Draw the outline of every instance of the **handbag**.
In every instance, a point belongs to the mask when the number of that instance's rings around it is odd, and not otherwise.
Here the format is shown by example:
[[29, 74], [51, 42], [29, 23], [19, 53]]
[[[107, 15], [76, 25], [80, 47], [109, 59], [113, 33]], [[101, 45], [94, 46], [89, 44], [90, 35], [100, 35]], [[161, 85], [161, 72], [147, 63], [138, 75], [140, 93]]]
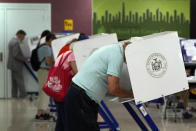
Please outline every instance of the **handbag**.
[[48, 77], [46, 82], [42, 89], [45, 93], [56, 101], [59, 102], [63, 102], [67, 91], [69, 87], [72, 80], [73, 74], [70, 67], [66, 69], [63, 69], [63, 64], [68, 57], [72, 52], [70, 52], [64, 57], [65, 54], [62, 54], [62, 55], [57, 66], [52, 66], [49, 71]]

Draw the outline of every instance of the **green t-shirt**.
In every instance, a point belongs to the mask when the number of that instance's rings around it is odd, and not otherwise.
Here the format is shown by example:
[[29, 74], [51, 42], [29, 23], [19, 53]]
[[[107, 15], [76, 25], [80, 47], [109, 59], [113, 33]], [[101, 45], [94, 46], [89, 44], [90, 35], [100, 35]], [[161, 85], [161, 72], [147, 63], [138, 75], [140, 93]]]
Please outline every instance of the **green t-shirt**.
[[79, 86], [84, 89], [89, 97], [97, 102], [100, 102], [103, 98], [107, 92], [108, 88], [108, 75], [117, 76], [115, 77], [120, 77], [120, 75], [122, 68], [124, 60], [123, 53], [123, 43], [117, 43], [119, 44], [114, 44], [103, 47], [94, 52], [84, 63], [79, 71], [72, 80], [73, 82]]

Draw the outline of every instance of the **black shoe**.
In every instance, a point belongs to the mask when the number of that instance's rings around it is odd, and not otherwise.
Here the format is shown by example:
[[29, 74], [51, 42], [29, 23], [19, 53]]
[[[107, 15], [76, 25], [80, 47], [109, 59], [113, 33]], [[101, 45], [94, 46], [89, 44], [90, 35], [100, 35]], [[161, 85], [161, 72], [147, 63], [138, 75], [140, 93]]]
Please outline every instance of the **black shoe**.
[[48, 114], [43, 114], [40, 116], [44, 119], [42, 120], [48, 120], [52, 117]]
[[183, 115], [184, 119], [189, 119], [193, 117], [193, 115], [188, 112], [184, 112]]
[[37, 115], [36, 114], [35, 119], [39, 120], [37, 119], [40, 119], [41, 115]]
[[48, 120], [52, 117], [48, 114], [42, 114], [40, 115], [36, 115], [35, 118], [37, 120]]

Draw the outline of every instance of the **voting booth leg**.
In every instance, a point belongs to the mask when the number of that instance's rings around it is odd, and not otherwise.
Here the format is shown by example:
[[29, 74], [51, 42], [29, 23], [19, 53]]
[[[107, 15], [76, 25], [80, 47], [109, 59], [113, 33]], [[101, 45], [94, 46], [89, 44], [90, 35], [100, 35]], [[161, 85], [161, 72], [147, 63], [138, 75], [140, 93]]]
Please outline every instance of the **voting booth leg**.
[[108, 108], [104, 102], [105, 101], [101, 101], [101, 104], [102, 106], [110, 117], [113, 122], [115, 126], [115, 127], [119, 127], [119, 124], [118, 123]]
[[153, 131], [159, 131], [159, 130], [150, 116], [147, 112], [143, 105], [142, 104], [138, 104], [137, 106], [136, 104], [137, 108], [145, 119], [148, 124], [152, 130]]
[[36, 82], [38, 82], [38, 79], [32, 70], [25, 61], [24, 64], [25, 67], [29, 72]]
[[[38, 82], [38, 79], [32, 70], [26, 62], [24, 62], [24, 65], [27, 70], [31, 75], [36, 82]], [[38, 96], [38, 92], [32, 91], [31, 92], [27, 92], [27, 95], [31, 96], [29, 98], [30, 101], [33, 101], [33, 97], [36, 96]]]
[[[137, 108], [144, 118], [149, 126], [152, 130], [153, 131], [159, 131], [159, 130], [153, 121], [150, 116], [147, 112], [145, 108], [144, 108], [142, 104], [138, 104], [140, 105], [136, 105]], [[127, 102], [123, 103], [123, 104], [128, 111], [132, 116], [136, 122], [140, 127], [143, 131], [148, 131], [148, 129], [142, 121], [138, 116], [136, 112], [134, 111], [129, 102]]]
[[31, 102], [36, 98], [38, 98], [36, 97], [40, 94], [39, 93], [34, 91], [29, 91], [31, 92], [27, 92], [27, 94], [29, 98], [29, 99]]
[[55, 104], [53, 99], [51, 98], [50, 97], [49, 102], [50, 102], [48, 106], [50, 107], [50, 112], [56, 112], [56, 104]]
[[142, 130], [143, 131], [148, 131], [147, 127], [145, 125], [138, 116], [137, 114], [130, 105], [129, 102], [127, 102], [123, 103], [123, 104], [127, 110], [131, 115], [136, 122]]
[[120, 131], [119, 125], [118, 123], [110, 111], [106, 105], [103, 101], [101, 101], [99, 107], [99, 112], [101, 116], [102, 116], [105, 121], [105, 122], [100, 123], [99, 128], [102, 129], [109, 128], [113, 131]]
[[[148, 125], [149, 125], [152, 130], [153, 131], [159, 131], [159, 130], [152, 119], [151, 118], [149, 114], [148, 114], [146, 110], [142, 104], [138, 104], [140, 105], [136, 105], [137, 108], [142, 115], [146, 121]], [[127, 110], [132, 116], [133, 118], [142, 130], [143, 131], [148, 131], [148, 129], [144, 124], [141, 119], [140, 119], [135, 111], [134, 111], [129, 102], [127, 102], [123, 103], [123, 104]]]
[[51, 97], [49, 100], [49, 105], [48, 105], [50, 109], [49, 108], [51, 115], [52, 113], [51, 118], [53, 121], [56, 121], [56, 116], [55, 118], [56, 114], [55, 113], [57, 112], [56, 108], [57, 108], [55, 103], [53, 99]]

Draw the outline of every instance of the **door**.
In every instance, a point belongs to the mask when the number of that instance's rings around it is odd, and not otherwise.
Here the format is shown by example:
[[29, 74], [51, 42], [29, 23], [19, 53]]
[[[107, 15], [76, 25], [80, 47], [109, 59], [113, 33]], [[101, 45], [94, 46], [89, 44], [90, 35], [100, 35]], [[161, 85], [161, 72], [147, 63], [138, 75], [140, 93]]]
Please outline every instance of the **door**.
[[[41, 34], [43, 30], [47, 30], [45, 29], [51, 30], [51, 5], [49, 4], [25, 4], [19, 3], [21, 4], [0, 4], [0, 8], [4, 9], [2, 12], [4, 15], [4, 18], [1, 18], [3, 15], [1, 15], [1, 10], [0, 11], [0, 22], [5, 23], [4, 25], [0, 24], [0, 29], [4, 28], [5, 30], [4, 31], [0, 30], [0, 38], [4, 36], [4, 39], [0, 39], [0, 47], [0, 51], [3, 50], [5, 59], [3, 60], [5, 61], [0, 63], [0, 72], [1, 70], [1, 65], [2, 65], [4, 73], [3, 75], [1, 72], [0, 78], [3, 77], [5, 82], [3, 86], [1, 82], [0, 84], [1, 88], [0, 89], [0, 98], [6, 98], [11, 96], [11, 86], [12, 88], [11, 79], [11, 74], [9, 70], [7, 70], [6, 65], [8, 57], [8, 44], [11, 38], [15, 36], [16, 32], [21, 29], [25, 31], [27, 34], [26, 38], [27, 37], [31, 37], [36, 36]], [[37, 85], [33, 79], [33, 77], [29, 76], [31, 74], [29, 74], [26, 69], [24, 72], [25, 84], [27, 88], [34, 86], [33, 88], [37, 88]], [[3, 88], [4, 90], [4, 94], [1, 93]]]
[[0, 96], [4, 96], [5, 92], [5, 76], [4, 78], [5, 74], [5, 58], [4, 60], [5, 54], [5, 50], [4, 52], [5, 48], [4, 49], [5, 45], [4, 47], [5, 39], [5, 33], [4, 35], [5, 29], [5, 20], [4, 22], [5, 16], [5, 10], [4, 8], [0, 8]]

